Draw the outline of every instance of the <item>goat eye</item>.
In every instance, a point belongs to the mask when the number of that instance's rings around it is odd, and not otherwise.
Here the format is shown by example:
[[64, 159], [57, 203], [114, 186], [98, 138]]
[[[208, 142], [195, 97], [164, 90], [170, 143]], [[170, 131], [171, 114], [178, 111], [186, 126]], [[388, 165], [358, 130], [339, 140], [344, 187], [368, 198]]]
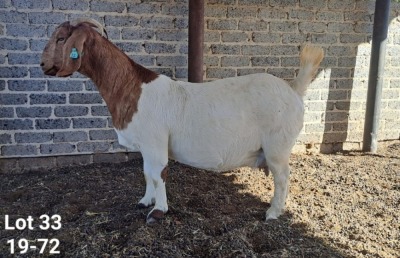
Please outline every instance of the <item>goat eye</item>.
[[58, 38], [56, 42], [58, 43], [61, 42], [62, 42], [66, 39], [64, 38]]

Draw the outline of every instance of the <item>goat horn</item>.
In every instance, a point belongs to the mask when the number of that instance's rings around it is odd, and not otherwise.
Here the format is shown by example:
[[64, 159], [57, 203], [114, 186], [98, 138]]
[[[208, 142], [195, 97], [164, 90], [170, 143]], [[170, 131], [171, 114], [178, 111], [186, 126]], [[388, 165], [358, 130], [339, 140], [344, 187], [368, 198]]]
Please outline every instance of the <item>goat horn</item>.
[[103, 25], [99, 22], [93, 19], [89, 18], [79, 18], [72, 21], [71, 20], [71, 25], [74, 26], [76, 26], [81, 23], [87, 23], [91, 25], [92, 27], [96, 28], [99, 33], [107, 38], [108, 38], [107, 32], [106, 31]]

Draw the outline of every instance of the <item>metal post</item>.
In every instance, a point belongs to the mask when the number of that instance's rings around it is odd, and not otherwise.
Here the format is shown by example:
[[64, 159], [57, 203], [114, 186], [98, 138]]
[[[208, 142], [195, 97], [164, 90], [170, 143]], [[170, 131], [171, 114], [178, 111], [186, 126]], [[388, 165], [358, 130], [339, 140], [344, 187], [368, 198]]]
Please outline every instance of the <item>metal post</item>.
[[203, 53], [204, 31], [204, 0], [189, 0], [189, 31], [188, 54], [188, 82], [203, 82]]
[[367, 104], [364, 129], [363, 144], [363, 150], [376, 153], [377, 149], [377, 133], [379, 125], [381, 98], [383, 82], [384, 67], [389, 18], [390, 4], [390, 0], [376, 0], [373, 30], [371, 53], [368, 87], [367, 100]]

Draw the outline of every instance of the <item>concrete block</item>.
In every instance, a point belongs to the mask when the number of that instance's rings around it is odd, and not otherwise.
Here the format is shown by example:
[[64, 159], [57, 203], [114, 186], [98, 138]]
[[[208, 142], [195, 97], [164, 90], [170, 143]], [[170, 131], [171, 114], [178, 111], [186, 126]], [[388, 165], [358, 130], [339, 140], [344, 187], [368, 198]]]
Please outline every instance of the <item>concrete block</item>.
[[263, 57], [255, 57], [251, 58], [251, 62], [252, 66], [272, 67], [274, 67], [279, 66], [280, 62], [280, 61], [279, 57], [261, 56]]
[[210, 30], [233, 30], [237, 29], [237, 21], [235, 20], [222, 20], [219, 19], [215, 20], [208, 20], [207, 23], [207, 28]]
[[2, 156], [24, 156], [35, 155], [38, 153], [37, 148], [36, 146], [30, 145], [6, 145], [1, 147], [1, 152]]
[[12, 91], [44, 91], [46, 88], [46, 81], [44, 80], [9, 80], [8, 83], [8, 89]]
[[69, 131], [65, 132], [54, 132], [53, 137], [53, 141], [54, 143], [67, 142], [75, 142], [86, 141], [88, 140], [88, 136], [86, 132], [82, 131]]
[[66, 129], [70, 127], [71, 121], [70, 119], [62, 119], [56, 118], [58, 119], [36, 119], [35, 123], [35, 127], [37, 130], [44, 129]]
[[28, 41], [24, 39], [8, 38], [0, 38], [0, 45], [3, 50], [19, 50], [23, 51], [27, 49], [28, 47]]
[[51, 0], [12, 0], [12, 4], [15, 8], [20, 9], [29, 9], [27, 10], [38, 9], [42, 10], [45, 9], [50, 9], [51, 7]]
[[12, 11], [4, 11], [0, 10], [0, 22], [7, 23], [27, 23], [27, 13], [15, 11], [11, 10]]
[[6, 133], [1, 133], [0, 136], [0, 144], [10, 144], [12, 143], [12, 139], [10, 134]]
[[111, 12], [124, 13], [122, 12], [126, 9], [126, 5], [124, 2], [120, 2], [100, 1], [91, 1], [90, 4], [90, 10], [94, 12], [102, 12], [111, 13]]
[[15, 137], [16, 144], [17, 143], [42, 143], [49, 142], [53, 139], [53, 135], [51, 133], [47, 132], [29, 132], [25, 133], [16, 133], [14, 137]]
[[34, 93], [36, 94], [30, 94], [29, 98], [30, 100], [30, 104], [65, 104], [66, 102], [66, 95], [64, 94], [56, 94], [44, 93], [38, 94]]
[[18, 160], [18, 168], [17, 172], [29, 171], [36, 170], [42, 170], [40, 169], [47, 170], [55, 167], [55, 162], [56, 158], [54, 157], [38, 157], [28, 158], [26, 157]]
[[103, 128], [106, 126], [107, 122], [107, 120], [102, 118], [74, 118], [72, 119], [73, 123], [73, 128]]
[[68, 19], [65, 18], [67, 18], [66, 14], [58, 12], [45, 12], [47, 13], [41, 12], [31, 12], [29, 13], [28, 14], [28, 19], [30, 24], [53, 24], [58, 25], [62, 23]]
[[54, 112], [55, 116], [58, 117], [69, 117], [82, 116], [86, 116], [88, 113], [89, 109], [88, 107], [80, 106], [57, 106], [59, 107], [55, 107]]
[[7, 34], [9, 36], [20, 38], [20, 37], [37, 38], [41, 38], [46, 37], [47, 33], [47, 27], [44, 25], [38, 25], [28, 24], [14, 23], [16, 24], [9, 23], [11, 24], [6, 24]]
[[250, 58], [245, 56], [224, 56], [222, 57], [221, 58], [221, 66], [224, 67], [236, 67], [249, 66], [250, 62]]
[[172, 29], [175, 27], [174, 20], [172, 17], [142, 17], [141, 21], [140, 22], [140, 26], [144, 28], [157, 29]]
[[0, 118], [13, 118], [14, 116], [14, 108], [12, 107], [0, 107]]
[[150, 14], [154, 15], [161, 12], [161, 4], [157, 3], [152, 3], [154, 2], [148, 3], [137, 3], [133, 2], [133, 3], [129, 1], [128, 3], [127, 1], [127, 11], [128, 13], [141, 14]]
[[48, 91], [51, 92], [59, 92], [78, 91], [82, 91], [83, 87], [83, 83], [82, 81], [70, 80], [48, 80]]
[[170, 16], [188, 16], [189, 11], [188, 6], [188, 4], [163, 4], [162, 7], [162, 14]]
[[29, 119], [1, 119], [0, 122], [0, 130], [8, 131], [15, 130], [32, 130], [33, 128], [33, 121]]
[[144, 46], [146, 53], [152, 54], [169, 53], [175, 53], [176, 51], [176, 45], [172, 44], [160, 43], [154, 43], [146, 42], [144, 45]]
[[72, 144], [68, 143], [58, 143], [56, 144], [41, 144], [40, 147], [40, 153], [43, 154], [49, 155], [64, 154], [71, 153], [75, 152], [76, 148], [76, 146]]
[[109, 129], [107, 130], [90, 130], [89, 132], [90, 140], [117, 140], [117, 135], [114, 129]]
[[236, 75], [236, 71], [234, 69], [222, 68], [208, 68], [206, 71], [206, 77], [209, 78], [224, 78], [233, 77]]
[[50, 107], [17, 107], [16, 109], [16, 113], [18, 117], [23, 118], [28, 117], [32, 118], [41, 117], [50, 117], [52, 112], [52, 108]]
[[247, 33], [243, 32], [222, 32], [221, 34], [222, 38], [222, 42], [245, 42], [249, 41], [249, 37]]
[[0, 101], [1, 105], [17, 105], [26, 104], [28, 101], [27, 94], [17, 93], [1, 93], [0, 96]]
[[61, 0], [52, 0], [54, 10], [68, 10], [85, 11], [89, 10], [89, 0], [71, 0], [67, 1]]
[[156, 58], [156, 65], [159, 66], [174, 66], [172, 67], [181, 66], [187, 66], [187, 57], [185, 56], [160, 56]]
[[91, 112], [92, 116], [111, 116], [111, 115], [107, 107], [105, 106], [92, 106], [91, 108]]
[[240, 46], [238, 45], [230, 45], [216, 44], [212, 44], [210, 47], [212, 53], [215, 54], [227, 54], [236, 55], [240, 54]]
[[135, 26], [139, 24], [139, 19], [135, 17], [126, 15], [121, 16], [121, 15], [106, 15], [104, 16], [105, 22], [105, 26], [127, 27], [130, 27]]
[[106, 142], [81, 142], [77, 144], [77, 148], [79, 152], [93, 153], [97, 153], [106, 152], [110, 149], [110, 143]]
[[120, 163], [128, 161], [128, 158], [126, 153], [97, 153], [93, 155], [93, 163]]
[[27, 76], [28, 74], [28, 69], [25, 67], [15, 66], [11, 66], [13, 67], [0, 67], [0, 78], [22, 78]]
[[68, 155], [66, 156], [57, 156], [56, 159], [56, 164], [58, 167], [71, 166], [76, 166], [87, 165], [93, 163], [93, 159], [92, 155]]

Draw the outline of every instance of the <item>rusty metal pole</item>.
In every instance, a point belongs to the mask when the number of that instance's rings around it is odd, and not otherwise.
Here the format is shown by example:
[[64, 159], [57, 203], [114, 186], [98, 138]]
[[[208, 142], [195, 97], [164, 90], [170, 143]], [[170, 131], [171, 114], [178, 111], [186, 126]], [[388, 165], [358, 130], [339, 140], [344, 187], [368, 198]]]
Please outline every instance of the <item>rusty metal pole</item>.
[[189, 0], [189, 26], [188, 59], [188, 82], [203, 82], [203, 54], [204, 32], [204, 0]]

